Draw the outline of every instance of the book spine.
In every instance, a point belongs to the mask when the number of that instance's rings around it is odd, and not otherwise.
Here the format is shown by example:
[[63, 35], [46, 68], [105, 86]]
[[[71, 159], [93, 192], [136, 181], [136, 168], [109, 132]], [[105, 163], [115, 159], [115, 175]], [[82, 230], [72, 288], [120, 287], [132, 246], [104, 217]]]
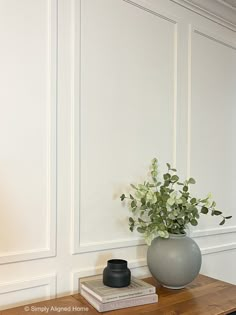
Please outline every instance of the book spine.
[[126, 299], [118, 301], [115, 301], [103, 304], [102, 302], [100, 305], [99, 310], [100, 312], [104, 312], [118, 309], [131, 307], [141, 305], [156, 303], [158, 301], [158, 297], [157, 294], [150, 294], [152, 295], [141, 296], [137, 298]]
[[102, 297], [94, 292], [94, 291], [82, 284], [81, 287], [82, 288], [97, 299], [103, 303], [111, 302], [114, 301], [118, 301], [124, 299], [142, 296], [156, 293], [156, 288], [154, 287], [150, 288], [146, 288], [135, 292], [123, 292], [125, 293], [120, 292], [119, 295], [108, 296], [106, 297]]
[[81, 293], [80, 291], [81, 296], [83, 296], [94, 308], [100, 312], [102, 312], [101, 307], [102, 303], [101, 302], [97, 300], [86, 291], [82, 288], [81, 289]]
[[121, 293], [118, 295], [104, 298], [104, 302], [103, 303], [109, 302], [123, 300], [121, 299], [133, 298], [137, 297], [151, 294], [156, 293], [156, 288], [154, 287], [152, 288], [148, 288], [140, 290], [142, 291], [131, 292], [127, 292]]
[[104, 302], [101, 296], [96, 293], [92, 290], [83, 284], [81, 284], [81, 293], [82, 291], [83, 290], [87, 292], [98, 300], [102, 302]]

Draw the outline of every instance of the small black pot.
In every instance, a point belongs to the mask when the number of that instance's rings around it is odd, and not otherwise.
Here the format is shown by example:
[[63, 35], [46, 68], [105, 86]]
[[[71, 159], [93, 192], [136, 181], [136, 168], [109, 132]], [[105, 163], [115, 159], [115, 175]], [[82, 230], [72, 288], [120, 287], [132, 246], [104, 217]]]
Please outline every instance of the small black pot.
[[112, 259], [107, 261], [107, 268], [106, 266], [103, 272], [103, 281], [104, 285], [117, 288], [124, 287], [128, 286], [130, 284], [131, 274], [131, 273], [127, 266], [127, 262], [126, 260], [118, 259]]

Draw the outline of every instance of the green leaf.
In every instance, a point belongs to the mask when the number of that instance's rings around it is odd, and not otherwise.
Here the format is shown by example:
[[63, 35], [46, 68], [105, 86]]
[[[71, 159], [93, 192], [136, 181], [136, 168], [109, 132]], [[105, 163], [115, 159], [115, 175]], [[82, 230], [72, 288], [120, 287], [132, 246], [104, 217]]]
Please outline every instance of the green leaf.
[[170, 185], [170, 181], [168, 180], [167, 179], [164, 183], [164, 186], [167, 187]]
[[178, 218], [180, 219], [177, 219], [177, 221], [180, 225], [184, 225], [184, 220], [182, 218]]
[[183, 202], [184, 201], [180, 198], [178, 199], [176, 199], [176, 203], [178, 204], [182, 204]]
[[231, 219], [232, 217], [233, 216], [229, 216], [225, 217], [225, 219]]
[[131, 184], [130, 185], [133, 189], [137, 190], [137, 187], [135, 185]]
[[224, 225], [225, 221], [225, 219], [223, 219], [220, 223], [219, 225]]
[[153, 166], [154, 165], [158, 162], [157, 158], [153, 158], [151, 162], [152, 162]]
[[177, 169], [173, 168], [171, 168], [172, 171], [177, 172]]
[[186, 198], [187, 200], [189, 196], [189, 193], [182, 193], [182, 196]]
[[152, 171], [151, 173], [152, 177], [156, 177], [157, 176], [157, 172], [156, 171]]
[[196, 182], [194, 178], [189, 178], [188, 183], [193, 184], [197, 183]]
[[201, 213], [206, 214], [208, 213], [208, 208], [206, 207], [202, 207], [201, 209]]
[[190, 201], [191, 204], [195, 204], [197, 200], [195, 199], [197, 198], [192, 198]]
[[146, 210], [147, 208], [147, 206], [145, 204], [141, 206], [140, 209], [141, 210]]
[[131, 217], [129, 217], [129, 221], [130, 223], [134, 223], [134, 219]]
[[184, 186], [183, 189], [184, 192], [187, 192], [188, 190], [188, 186]]
[[217, 210], [216, 210], [211, 211], [215, 214], [213, 215], [217, 215], [215, 216], [220, 215], [222, 214], [222, 212]]
[[170, 197], [167, 201], [167, 202], [171, 207], [175, 202], [175, 200], [171, 198]]
[[147, 200], [143, 197], [144, 198], [140, 198], [142, 199], [140, 200], [143, 206], [144, 204], [145, 206], [146, 201]]
[[133, 200], [131, 203], [131, 207], [134, 208], [136, 207], [136, 202]]
[[214, 201], [213, 200], [211, 207], [215, 207], [216, 206], [216, 202]]
[[193, 219], [190, 221], [191, 225], [195, 226], [199, 224], [198, 223], [196, 219]]
[[134, 198], [130, 193], [130, 199], [134, 199]]
[[138, 222], [141, 223], [146, 223], [140, 218], [138, 218]]
[[173, 175], [171, 178], [172, 181], [177, 182], [179, 179], [180, 178], [176, 175]]
[[168, 168], [169, 171], [171, 169], [171, 165], [168, 163], [166, 163], [166, 164]]
[[121, 201], [122, 201], [126, 198], [125, 195], [126, 194], [122, 194], [120, 197]]
[[163, 175], [164, 180], [169, 180], [171, 177], [172, 176], [168, 173], [167, 173]]
[[145, 229], [140, 227], [138, 227], [137, 230], [139, 233], [144, 233], [145, 231]]
[[151, 216], [153, 213], [153, 209], [148, 212], [148, 216]]
[[158, 234], [159, 236], [163, 238], [167, 237], [166, 236], [166, 231], [160, 231], [159, 229]]

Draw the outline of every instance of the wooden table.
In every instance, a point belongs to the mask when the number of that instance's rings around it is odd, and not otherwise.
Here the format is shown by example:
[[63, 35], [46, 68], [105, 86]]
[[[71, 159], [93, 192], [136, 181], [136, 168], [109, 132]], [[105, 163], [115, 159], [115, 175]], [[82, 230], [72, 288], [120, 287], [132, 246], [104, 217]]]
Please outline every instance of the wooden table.
[[[159, 302], [155, 304], [144, 305], [103, 313], [109, 315], [181, 315], [203, 315], [236, 314], [236, 286], [231, 284], [227, 283], [201, 275], [199, 275], [195, 281], [194, 281], [184, 289], [178, 290], [172, 290], [161, 287], [153, 278], [148, 278], [144, 280], [156, 286], [159, 297]], [[46, 314], [55, 315], [70, 315], [74, 314], [83, 315], [96, 315], [100, 314], [79, 294], [74, 295], [33, 304], [11, 309], [0, 312], [1, 315], [42, 315]], [[50, 311], [45, 311], [47, 307]]]

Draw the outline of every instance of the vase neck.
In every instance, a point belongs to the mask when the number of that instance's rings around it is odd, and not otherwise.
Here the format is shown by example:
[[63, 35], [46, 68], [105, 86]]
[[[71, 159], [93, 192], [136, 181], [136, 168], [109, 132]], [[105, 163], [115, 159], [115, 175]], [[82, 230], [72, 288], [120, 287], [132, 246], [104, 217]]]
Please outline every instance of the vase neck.
[[169, 233], [169, 237], [173, 239], [180, 239], [186, 237], [186, 233], [182, 234], [175, 234]]
[[107, 261], [107, 265], [110, 269], [115, 270], [123, 270], [127, 269], [127, 262], [126, 260], [118, 259], [112, 259]]

